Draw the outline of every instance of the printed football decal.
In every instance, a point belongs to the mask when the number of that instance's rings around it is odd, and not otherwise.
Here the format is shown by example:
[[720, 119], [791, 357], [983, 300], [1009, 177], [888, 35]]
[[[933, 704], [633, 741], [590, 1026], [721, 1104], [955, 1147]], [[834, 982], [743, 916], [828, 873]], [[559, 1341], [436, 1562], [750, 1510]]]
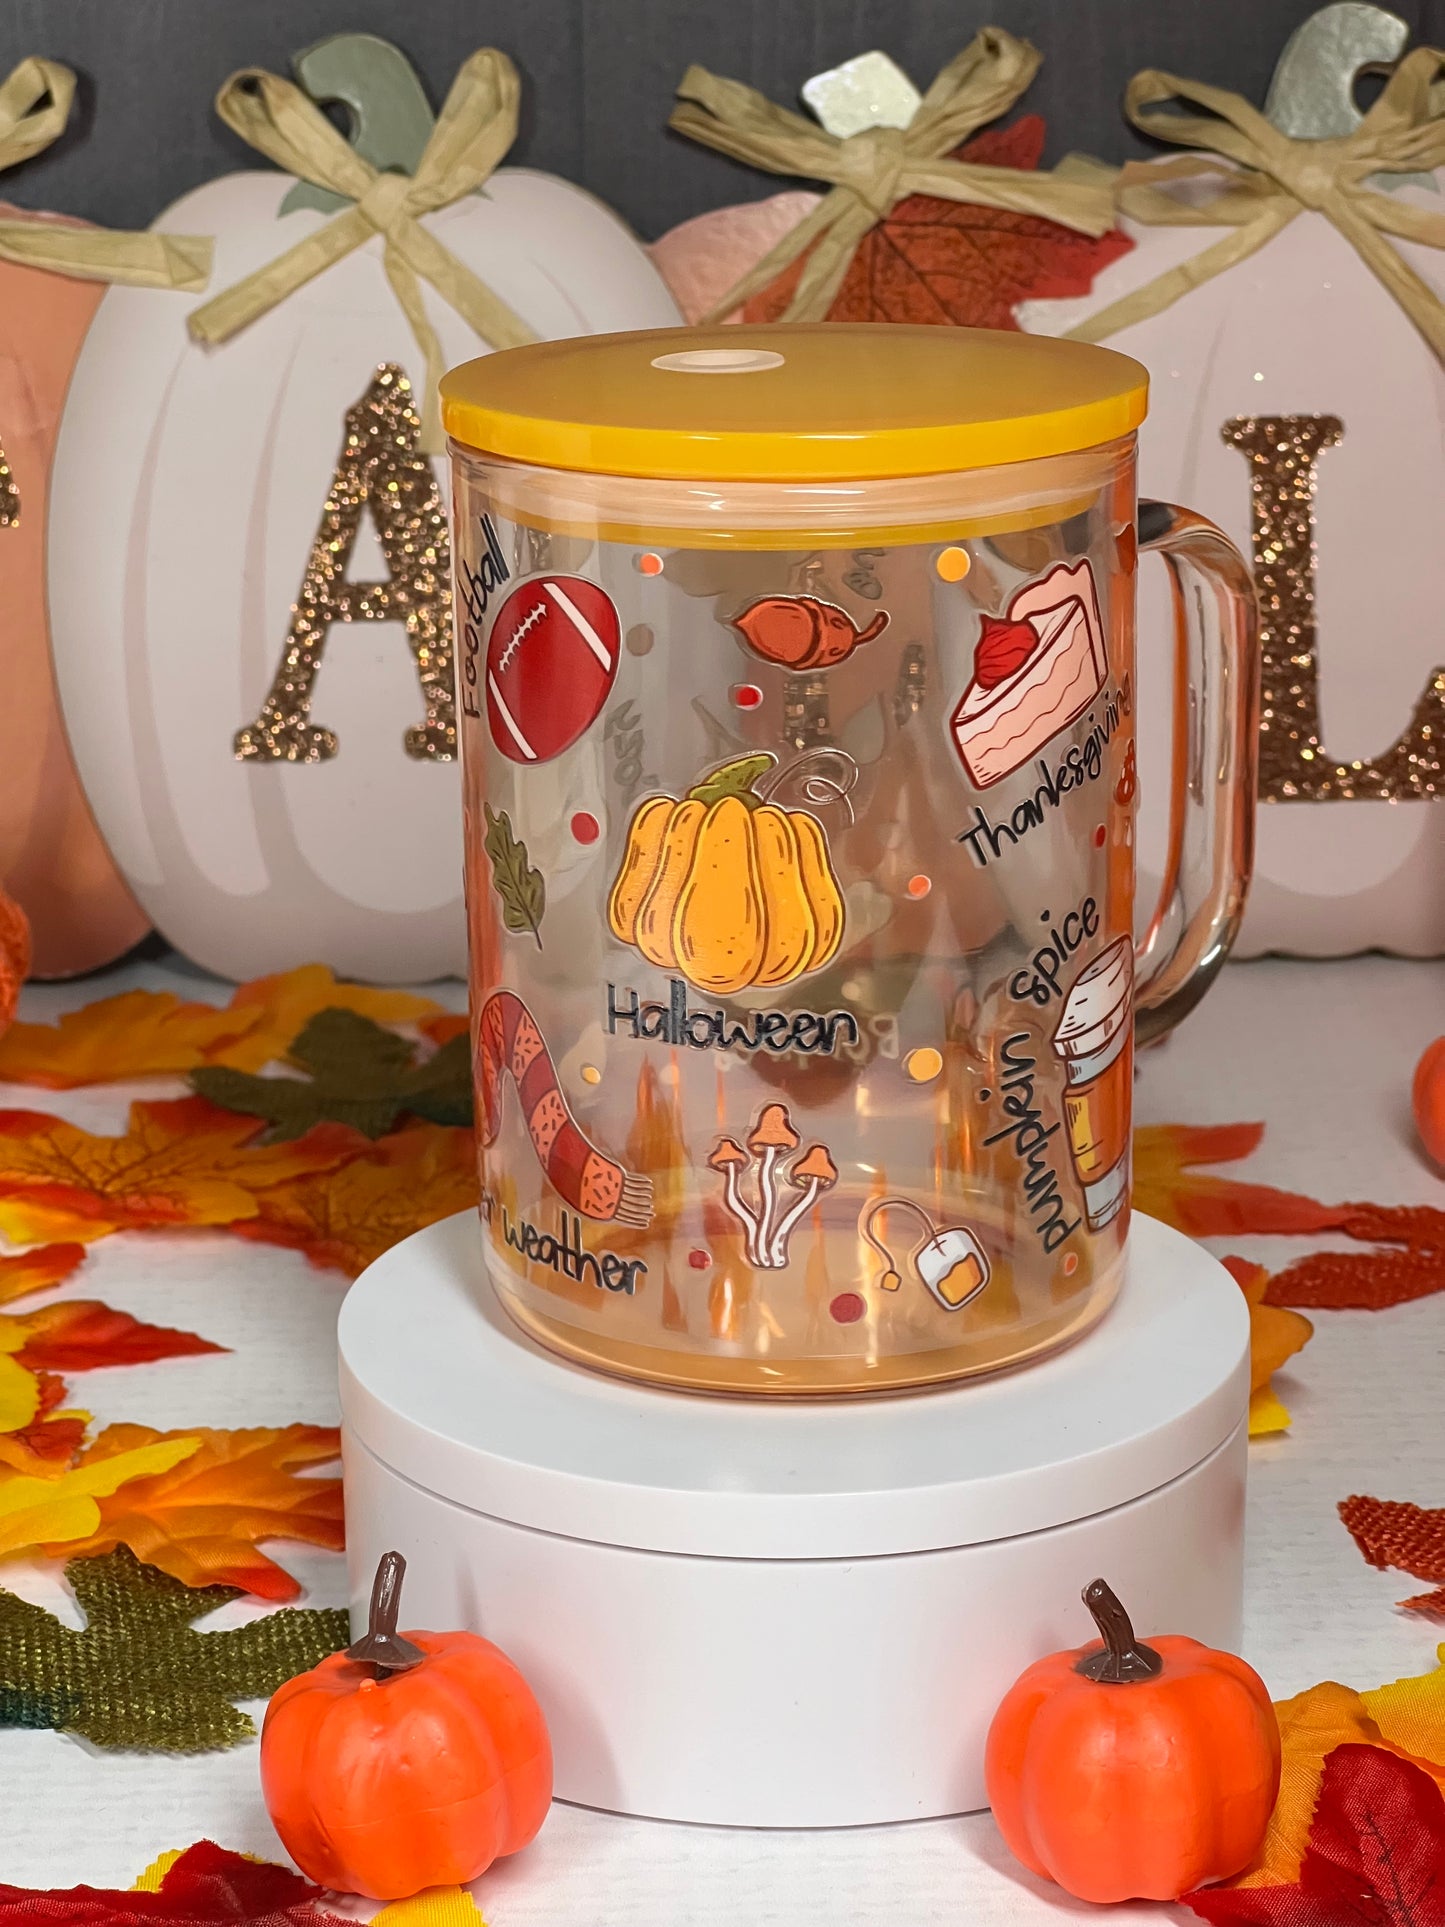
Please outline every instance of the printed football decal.
[[498, 608], [487, 645], [486, 668], [487, 717], [492, 740], [501, 754], [522, 765], [551, 761], [577, 742], [598, 717], [612, 689], [617, 672], [621, 642], [620, 620], [613, 602], [597, 584], [575, 575], [533, 577], [515, 587]]

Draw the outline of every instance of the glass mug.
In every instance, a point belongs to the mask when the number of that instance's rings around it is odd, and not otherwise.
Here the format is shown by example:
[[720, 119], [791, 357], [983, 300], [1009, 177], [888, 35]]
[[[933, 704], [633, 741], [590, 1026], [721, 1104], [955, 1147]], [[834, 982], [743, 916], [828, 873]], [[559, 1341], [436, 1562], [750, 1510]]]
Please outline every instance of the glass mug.
[[[1079, 344], [962, 329], [793, 326], [657, 332], [527, 346], [465, 365], [442, 384], [453, 461], [457, 706], [462, 745], [476, 1108], [487, 1268], [503, 1304], [527, 1333], [573, 1360], [681, 1388], [792, 1395], [899, 1389], [1010, 1366], [1075, 1338], [1103, 1314], [1120, 1286], [1129, 1220], [1133, 1049], [1191, 1008], [1228, 954], [1250, 874], [1257, 688], [1252, 590], [1240, 555], [1202, 518], [1135, 498], [1134, 430], [1146, 410], [1146, 373], [1127, 357]], [[1171, 854], [1159, 905], [1135, 944], [1134, 604], [1138, 549], [1160, 551], [1173, 575], [1177, 668]]]

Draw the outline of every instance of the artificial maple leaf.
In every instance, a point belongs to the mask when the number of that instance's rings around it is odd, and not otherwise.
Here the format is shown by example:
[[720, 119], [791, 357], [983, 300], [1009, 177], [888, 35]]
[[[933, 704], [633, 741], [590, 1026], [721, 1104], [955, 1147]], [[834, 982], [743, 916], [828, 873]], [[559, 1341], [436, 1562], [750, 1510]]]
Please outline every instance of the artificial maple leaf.
[[445, 1886], [430, 1889], [383, 1907], [372, 1919], [371, 1927], [486, 1927], [486, 1923], [470, 1893], [463, 1887]]
[[443, 1125], [469, 1125], [472, 1113], [471, 1073], [467, 1040], [458, 1035], [418, 1064], [415, 1046], [401, 1035], [351, 1011], [329, 1008], [312, 1017], [288, 1048], [287, 1060], [309, 1074], [306, 1079], [257, 1075], [222, 1066], [206, 1066], [191, 1074], [192, 1088], [220, 1107], [266, 1120], [271, 1127], [260, 1143], [290, 1142], [321, 1122], [342, 1123], [375, 1140], [391, 1129], [403, 1111]]
[[0, 1041], [0, 1080], [58, 1089], [157, 1075], [178, 1075], [205, 1061], [209, 1052], [231, 1044], [262, 1021], [259, 1010], [218, 1009], [209, 1004], [184, 1001], [174, 993], [135, 990], [98, 1001], [62, 1015], [56, 1024], [15, 1024]]
[[1393, 1247], [1362, 1252], [1316, 1252], [1282, 1270], [1270, 1281], [1266, 1303], [1312, 1308], [1380, 1310], [1445, 1290], [1445, 1211], [1429, 1206], [1389, 1207], [1356, 1203], [1342, 1207], [1338, 1228], [1353, 1238]]
[[1437, 1783], [1419, 1767], [1393, 1753], [1370, 1745], [1342, 1744], [1326, 1758], [1308, 1839], [1296, 1879], [1288, 1884], [1198, 1890], [1182, 1897], [1185, 1904], [1208, 1922], [1263, 1922], [1274, 1927], [1346, 1927], [1351, 1920], [1377, 1927], [1445, 1927], [1445, 1800]]
[[134, 1436], [126, 1442], [128, 1447], [97, 1456], [94, 1447], [78, 1463], [52, 1476], [35, 1476], [13, 1472], [0, 1474], [0, 1556], [42, 1545], [68, 1552], [73, 1543], [87, 1540], [101, 1526], [101, 1504], [133, 1480], [147, 1482], [170, 1473], [177, 1465], [199, 1452], [202, 1440], [194, 1434], [161, 1436], [140, 1427], [114, 1427]]
[[27, 1425], [0, 1436], [0, 1466], [35, 1477], [69, 1465], [81, 1448], [90, 1414], [81, 1410], [58, 1410], [67, 1389], [63, 1380], [50, 1372], [38, 1371], [34, 1374], [38, 1392], [37, 1412]]
[[435, 1016], [422, 1020], [418, 1026], [421, 1032], [435, 1044], [439, 1046], [449, 1042], [455, 1037], [467, 1035], [469, 1030], [469, 1017], [466, 1011], [458, 1012], [442, 1011]]
[[1212, 1126], [1165, 1124], [1138, 1127], [1133, 1138], [1133, 1206], [1196, 1238], [1312, 1233], [1340, 1227], [1346, 1207], [1326, 1206], [1308, 1197], [1230, 1178], [1197, 1175], [1194, 1166], [1244, 1158], [1257, 1148], [1265, 1131], [1262, 1123]]
[[335, 1167], [355, 1155], [364, 1141], [341, 1126], [323, 1125], [295, 1144], [272, 1147], [247, 1145], [256, 1132], [256, 1121], [226, 1112], [197, 1097], [165, 1101], [138, 1101], [131, 1106], [127, 1133], [117, 1137], [95, 1135], [52, 1115], [25, 1111], [0, 1111], [0, 1232], [20, 1243], [58, 1235], [85, 1242], [122, 1229], [152, 1229], [180, 1225], [223, 1225], [255, 1213], [255, 1191], [304, 1173]]
[[284, 1682], [348, 1644], [349, 1618], [343, 1610], [282, 1610], [226, 1630], [200, 1634], [191, 1622], [242, 1595], [232, 1586], [188, 1587], [121, 1547], [103, 1557], [71, 1560], [64, 1570], [87, 1623], [82, 1631], [65, 1625], [39, 1606], [0, 1589], [0, 1695], [50, 1707], [48, 1724], [102, 1747], [191, 1752], [230, 1746], [256, 1733], [254, 1722], [230, 1702], [269, 1696]]
[[302, 1251], [314, 1266], [338, 1269], [353, 1277], [395, 1243], [444, 1217], [477, 1205], [479, 1190], [472, 1133], [423, 1123], [380, 1140], [368, 1153], [343, 1166], [258, 1193], [256, 1215], [229, 1227], [237, 1235]]
[[[828, 313], [828, 321], [942, 324], [1017, 330], [1014, 309], [1022, 300], [1089, 293], [1098, 272], [1131, 249], [1134, 243], [1117, 228], [1095, 239], [1040, 217], [918, 194], [905, 198], [862, 239]], [[1007, 128], [985, 130], [957, 150], [952, 158], [980, 165], [1036, 170], [1043, 150], [1046, 125], [1038, 115], [1026, 115]], [[807, 258], [806, 253], [742, 310], [745, 321], [777, 321], [791, 300]]]
[[238, 986], [230, 1007], [237, 1013], [260, 1012], [260, 1021], [235, 1042], [208, 1054], [208, 1061], [252, 1072], [281, 1057], [312, 1017], [324, 1010], [344, 1009], [383, 1024], [413, 1024], [438, 1015], [442, 1008], [433, 1000], [410, 992], [337, 981], [331, 969], [316, 963]]
[[[99, 1504], [99, 1517], [86, 1536], [65, 1550], [79, 1556], [110, 1551], [120, 1544], [188, 1586], [222, 1583], [279, 1603], [297, 1597], [301, 1588], [292, 1576], [258, 1550], [258, 1542], [285, 1538], [339, 1551], [344, 1545], [341, 1481], [336, 1477], [299, 1477], [297, 1469], [331, 1462], [340, 1452], [336, 1428], [297, 1424], [284, 1428], [219, 1431], [196, 1427], [184, 1436], [196, 1446], [181, 1463], [150, 1478], [133, 1479]], [[87, 1453], [86, 1464], [98, 1467], [140, 1449], [158, 1450], [177, 1435], [134, 1424], [116, 1424], [103, 1430]]]
[[23, 1340], [14, 1360], [31, 1370], [72, 1371], [150, 1362], [171, 1357], [221, 1353], [228, 1350], [188, 1331], [151, 1325], [96, 1301], [74, 1300], [57, 1303], [4, 1321], [6, 1325], [18, 1328]]
[[80, 1886], [67, 1889], [29, 1889], [0, 1883], [0, 1927], [150, 1927], [151, 1923], [171, 1922], [180, 1927], [340, 1927], [340, 1918], [321, 1909], [322, 1891], [290, 1869], [224, 1850], [205, 1840], [179, 1854], [162, 1856], [168, 1863], [155, 1885], [139, 1883], [127, 1891]]
[[[1445, 1582], [1445, 1508], [1426, 1509], [1407, 1502], [1384, 1501], [1361, 1495], [1353, 1495], [1337, 1507], [1341, 1518], [1367, 1562], [1378, 1569], [1395, 1569], [1432, 1583]], [[1436, 1591], [1397, 1602], [1405, 1609], [1432, 1614], [1445, 1611], [1445, 1586]]]
[[66, 1280], [78, 1267], [87, 1255], [81, 1243], [70, 1242], [43, 1245], [12, 1256], [0, 1257], [0, 1305], [42, 1290], [53, 1288]]
[[1313, 1336], [1313, 1326], [1298, 1312], [1278, 1308], [1263, 1302], [1270, 1275], [1267, 1268], [1239, 1257], [1227, 1257], [1222, 1261], [1241, 1288], [1249, 1306], [1251, 1341], [1251, 1392], [1248, 1427], [1250, 1437], [1286, 1429], [1290, 1423], [1290, 1415], [1271, 1387], [1271, 1376]]

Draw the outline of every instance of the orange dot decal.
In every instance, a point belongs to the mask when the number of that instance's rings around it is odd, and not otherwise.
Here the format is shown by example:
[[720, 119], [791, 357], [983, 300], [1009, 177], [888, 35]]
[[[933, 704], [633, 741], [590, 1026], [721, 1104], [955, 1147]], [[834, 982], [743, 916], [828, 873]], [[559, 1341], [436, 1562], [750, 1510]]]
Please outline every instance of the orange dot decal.
[[580, 1074], [584, 1082], [592, 1087], [600, 1084], [602, 1073], [598, 1067], [590, 1063], [582, 1065]]
[[664, 572], [664, 560], [658, 553], [648, 551], [638, 556], [636, 565], [640, 574], [653, 578], [660, 575]]
[[943, 1062], [941, 1054], [935, 1047], [924, 1047], [911, 1051], [904, 1060], [904, 1068], [909, 1078], [916, 1082], [930, 1081], [939, 1075]]
[[951, 583], [962, 581], [970, 571], [971, 559], [966, 550], [959, 546], [951, 545], [942, 550], [936, 560], [936, 570], [941, 580]]
[[931, 878], [923, 874], [916, 874], [909, 879], [906, 886], [906, 890], [909, 897], [915, 899], [922, 899], [930, 893], [932, 886]]

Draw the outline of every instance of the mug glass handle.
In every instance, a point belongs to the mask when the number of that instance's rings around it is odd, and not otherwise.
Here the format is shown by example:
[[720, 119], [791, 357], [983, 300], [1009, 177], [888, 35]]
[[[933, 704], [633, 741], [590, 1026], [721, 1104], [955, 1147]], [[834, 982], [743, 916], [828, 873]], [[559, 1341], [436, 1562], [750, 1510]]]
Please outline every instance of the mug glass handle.
[[1227, 957], [1241, 920], [1253, 865], [1260, 671], [1255, 593], [1245, 559], [1217, 527], [1194, 512], [1160, 501], [1140, 500], [1137, 520], [1139, 551], [1162, 554], [1170, 573], [1174, 624], [1173, 731], [1168, 852], [1158, 903], [1136, 951], [1136, 1036], [1142, 1045], [1161, 1037], [1199, 1002]]

